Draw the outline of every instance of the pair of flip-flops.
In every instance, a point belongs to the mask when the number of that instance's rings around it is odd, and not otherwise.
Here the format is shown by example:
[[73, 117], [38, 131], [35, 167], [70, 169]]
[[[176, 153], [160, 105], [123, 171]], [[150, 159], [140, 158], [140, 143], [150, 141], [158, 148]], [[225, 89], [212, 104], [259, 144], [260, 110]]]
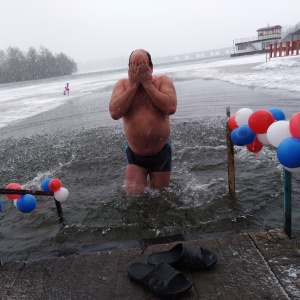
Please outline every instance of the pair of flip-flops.
[[149, 255], [146, 264], [140, 262], [136, 262], [130, 265], [128, 269], [128, 274], [131, 279], [151, 290], [156, 296], [171, 298], [186, 292], [192, 288], [193, 282], [184, 276], [184, 274], [174, 269], [173, 267], [177, 267], [185, 270], [198, 271], [209, 270], [217, 263], [217, 257], [213, 252], [199, 247], [191, 247], [184, 245], [186, 244], [179, 243], [169, 250], [162, 252], [155, 252]]

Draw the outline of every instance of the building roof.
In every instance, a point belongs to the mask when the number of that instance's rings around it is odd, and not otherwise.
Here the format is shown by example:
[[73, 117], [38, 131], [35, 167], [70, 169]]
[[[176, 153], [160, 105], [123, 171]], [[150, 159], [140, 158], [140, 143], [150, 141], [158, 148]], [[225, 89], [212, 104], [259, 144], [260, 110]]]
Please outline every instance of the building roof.
[[300, 29], [296, 30], [293, 34], [294, 35], [299, 35], [300, 33]]
[[271, 29], [279, 29], [283, 28], [279, 25], [274, 25], [276, 26], [270, 26], [257, 29], [257, 31], [261, 31]]
[[296, 30], [295, 32], [291, 33], [290, 33], [282, 39], [281, 38], [281, 42], [291, 41], [300, 39], [300, 29]]

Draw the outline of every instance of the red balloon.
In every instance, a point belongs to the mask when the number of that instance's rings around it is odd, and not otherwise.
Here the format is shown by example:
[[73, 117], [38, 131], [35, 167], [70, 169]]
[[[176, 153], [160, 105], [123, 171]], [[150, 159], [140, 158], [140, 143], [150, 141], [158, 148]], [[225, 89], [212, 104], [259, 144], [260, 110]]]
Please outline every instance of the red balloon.
[[50, 181], [48, 185], [49, 189], [53, 192], [54, 192], [58, 191], [61, 187], [62, 185], [60, 180], [56, 178], [55, 178], [51, 180]]
[[300, 112], [294, 114], [290, 120], [289, 125], [289, 129], [292, 136], [292, 137], [299, 138], [300, 138]]
[[262, 150], [263, 146], [263, 145], [258, 139], [256, 135], [255, 138], [253, 142], [249, 144], [246, 145], [247, 149], [251, 152], [257, 153]]
[[[22, 190], [22, 188], [19, 184], [15, 183], [11, 183], [7, 185], [6, 188], [7, 189]], [[18, 199], [23, 195], [19, 194], [6, 194], [6, 197], [12, 200], [17, 199]]]
[[248, 120], [248, 124], [251, 130], [258, 134], [262, 134], [266, 133], [269, 127], [275, 120], [273, 114], [267, 110], [261, 109], [256, 111], [251, 114]]
[[228, 125], [231, 130], [233, 130], [239, 127], [236, 122], [235, 119], [235, 115], [231, 116], [228, 120]]

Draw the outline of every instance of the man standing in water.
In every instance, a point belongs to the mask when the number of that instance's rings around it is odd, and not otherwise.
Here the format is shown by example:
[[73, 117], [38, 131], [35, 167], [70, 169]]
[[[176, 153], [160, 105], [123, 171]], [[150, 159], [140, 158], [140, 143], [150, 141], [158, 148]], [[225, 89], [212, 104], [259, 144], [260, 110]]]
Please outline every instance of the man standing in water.
[[128, 78], [121, 79], [115, 85], [112, 94], [109, 106], [111, 116], [115, 121], [123, 117], [124, 129], [127, 140], [126, 147], [127, 164], [126, 168], [125, 189], [128, 194], [133, 195], [139, 194], [143, 192], [147, 184], [147, 177], [150, 176], [151, 187], [157, 189], [161, 190], [169, 186], [172, 163], [172, 151], [170, 138], [170, 126], [169, 115], [174, 114], [177, 107], [177, 100], [175, 88], [171, 80], [168, 76], [152, 76], [153, 70], [153, 66], [150, 54], [141, 48], [132, 52], [129, 58]]

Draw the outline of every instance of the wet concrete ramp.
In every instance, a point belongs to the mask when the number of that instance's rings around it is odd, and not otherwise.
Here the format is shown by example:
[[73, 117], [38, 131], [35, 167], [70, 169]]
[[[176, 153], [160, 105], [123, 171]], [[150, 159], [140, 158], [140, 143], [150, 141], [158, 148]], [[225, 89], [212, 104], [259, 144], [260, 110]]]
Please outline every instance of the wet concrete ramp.
[[[214, 251], [218, 258], [218, 262], [212, 270], [203, 272], [182, 272], [194, 282], [194, 288], [188, 294], [177, 299], [274, 299], [300, 299], [300, 252], [281, 229], [276, 229], [265, 232], [255, 232], [219, 237], [212, 237], [184, 242], [190, 245], [200, 246]], [[153, 245], [148, 247], [144, 252], [137, 248], [122, 250], [103, 251], [57, 258], [35, 260], [24, 262], [9, 262], [0, 267], [0, 299], [110, 299], [135, 299], [158, 299], [145, 289], [128, 278], [127, 273], [127, 267], [135, 261], [146, 262], [149, 254], [155, 251], [169, 250], [175, 243]]]

